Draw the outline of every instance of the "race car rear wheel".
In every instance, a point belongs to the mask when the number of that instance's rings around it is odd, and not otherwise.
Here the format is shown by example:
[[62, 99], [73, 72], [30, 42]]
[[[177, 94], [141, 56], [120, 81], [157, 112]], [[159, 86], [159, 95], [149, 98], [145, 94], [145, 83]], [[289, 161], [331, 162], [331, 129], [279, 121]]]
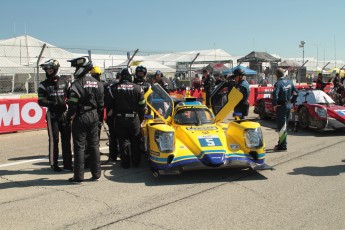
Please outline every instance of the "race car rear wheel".
[[310, 116], [307, 108], [306, 107], [302, 107], [299, 111], [298, 113], [299, 121], [299, 126], [302, 128], [309, 128], [310, 120]]
[[265, 105], [264, 101], [260, 101], [260, 102], [258, 106], [258, 110], [259, 118], [262, 119], [266, 119], [268, 118], [268, 114], [267, 116], [265, 109]]

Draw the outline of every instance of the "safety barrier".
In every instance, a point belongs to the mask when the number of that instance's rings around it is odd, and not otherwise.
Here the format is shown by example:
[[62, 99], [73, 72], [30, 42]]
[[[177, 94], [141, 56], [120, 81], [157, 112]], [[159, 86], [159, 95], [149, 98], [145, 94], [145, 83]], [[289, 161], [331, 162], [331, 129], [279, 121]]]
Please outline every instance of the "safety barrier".
[[21, 98], [17, 99], [15, 98], [13, 99], [0, 99], [0, 133], [6, 133], [19, 131], [26, 130], [40, 129], [46, 127], [45, 114], [46, 116], [46, 110], [38, 105], [37, 98]]

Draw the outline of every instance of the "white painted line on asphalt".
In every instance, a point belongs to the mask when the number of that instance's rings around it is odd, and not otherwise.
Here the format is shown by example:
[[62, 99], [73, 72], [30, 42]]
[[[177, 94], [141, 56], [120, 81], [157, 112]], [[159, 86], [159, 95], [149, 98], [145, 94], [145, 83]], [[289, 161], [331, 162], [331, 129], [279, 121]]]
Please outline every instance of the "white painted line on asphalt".
[[27, 163], [32, 162], [45, 160], [49, 159], [46, 157], [44, 158], [42, 158], [30, 160], [21, 161], [12, 163], [4, 164], [0, 165], [0, 168], [3, 167], [15, 165]]
[[[47, 160], [48, 158], [49, 157], [46, 157], [42, 158], [29, 160], [21, 161], [10, 163], [4, 164], [0, 164], [0, 168], [3, 167], [11, 166], [15, 165], [28, 163], [33, 162]], [[109, 147], [101, 147], [100, 150], [108, 148]]]

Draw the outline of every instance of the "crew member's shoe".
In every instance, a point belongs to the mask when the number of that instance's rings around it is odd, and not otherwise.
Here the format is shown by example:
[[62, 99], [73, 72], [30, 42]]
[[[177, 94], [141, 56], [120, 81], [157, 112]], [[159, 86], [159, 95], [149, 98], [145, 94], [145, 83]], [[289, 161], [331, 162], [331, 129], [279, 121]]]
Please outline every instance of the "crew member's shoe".
[[57, 165], [52, 165], [51, 168], [56, 172], [60, 172], [63, 170]]
[[64, 166], [63, 169], [65, 171], [73, 172], [73, 166]]
[[109, 162], [116, 162], [117, 160], [117, 156], [109, 156], [108, 161]]
[[69, 178], [68, 181], [69, 181], [73, 184], [80, 184], [84, 181], [77, 179], [76, 180], [73, 176], [72, 178]]
[[279, 151], [286, 151], [287, 149], [286, 145], [279, 145], [279, 144], [275, 146], [274, 149], [274, 150]]
[[92, 177], [91, 176], [91, 181], [92, 181], [96, 182], [100, 180], [100, 178]]

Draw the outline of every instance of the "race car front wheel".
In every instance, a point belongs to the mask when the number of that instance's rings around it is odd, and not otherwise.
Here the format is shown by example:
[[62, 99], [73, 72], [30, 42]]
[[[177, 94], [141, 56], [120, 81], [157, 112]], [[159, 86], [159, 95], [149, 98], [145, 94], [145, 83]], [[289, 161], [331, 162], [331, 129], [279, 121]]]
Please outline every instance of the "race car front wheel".
[[258, 112], [260, 119], [266, 119], [268, 118], [268, 114], [267, 116], [265, 109], [265, 105], [264, 101], [260, 101], [259, 105], [258, 106]]
[[310, 120], [310, 116], [307, 108], [306, 107], [302, 107], [299, 111], [298, 113], [299, 121], [299, 126], [302, 128], [309, 128]]

